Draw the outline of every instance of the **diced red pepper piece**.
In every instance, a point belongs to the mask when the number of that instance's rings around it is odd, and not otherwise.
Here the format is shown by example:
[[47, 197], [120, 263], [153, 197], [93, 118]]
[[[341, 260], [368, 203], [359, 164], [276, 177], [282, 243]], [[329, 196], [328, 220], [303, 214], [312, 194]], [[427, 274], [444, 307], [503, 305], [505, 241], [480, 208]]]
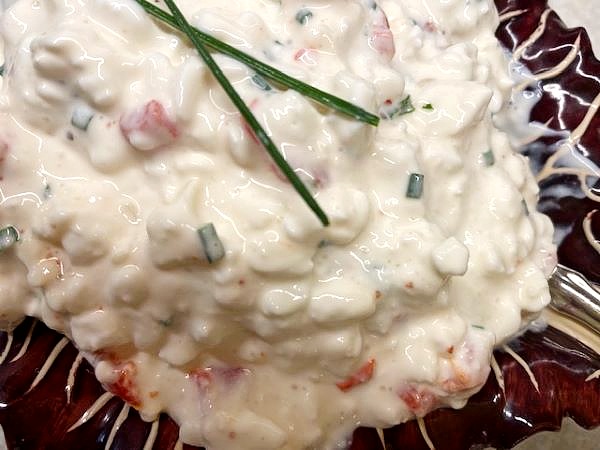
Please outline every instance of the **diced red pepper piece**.
[[164, 106], [158, 100], [151, 100], [141, 107], [123, 114], [119, 122], [121, 131], [126, 140], [134, 147], [140, 150], [153, 150], [165, 145], [175, 140], [179, 136], [179, 131], [176, 124], [169, 116]]
[[377, 17], [372, 27], [370, 36], [369, 37], [369, 43], [372, 48], [382, 55], [388, 60], [392, 59], [395, 53], [395, 47], [393, 35], [390, 29], [388, 19], [380, 8], [377, 13]]
[[116, 381], [107, 385], [107, 390], [116, 395], [131, 405], [137, 408], [141, 407], [142, 402], [141, 401], [139, 391], [136, 383], [137, 369], [136, 364], [130, 361], [115, 370], [119, 372]]
[[420, 417], [425, 415], [436, 407], [438, 403], [438, 398], [433, 392], [423, 387], [419, 387], [409, 386], [398, 393], [399, 397], [404, 401], [409, 409], [416, 415]]
[[202, 390], [206, 390], [213, 382], [220, 382], [226, 385], [230, 385], [239, 381], [242, 377], [250, 372], [248, 369], [240, 367], [208, 367], [204, 368], [198, 368], [189, 373], [190, 376]]
[[355, 387], [361, 384], [368, 382], [372, 377], [374, 372], [375, 366], [375, 359], [371, 358], [352, 375], [346, 379], [335, 384], [337, 387], [344, 392], [346, 392]]

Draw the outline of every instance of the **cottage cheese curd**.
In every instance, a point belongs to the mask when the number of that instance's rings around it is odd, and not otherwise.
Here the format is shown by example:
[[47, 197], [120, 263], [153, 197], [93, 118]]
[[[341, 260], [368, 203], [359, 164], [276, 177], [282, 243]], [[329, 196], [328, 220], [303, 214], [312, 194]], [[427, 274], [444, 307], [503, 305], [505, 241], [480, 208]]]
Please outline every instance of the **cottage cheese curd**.
[[[93, 364], [99, 380], [151, 419], [164, 410], [179, 423], [182, 441], [212, 449], [278, 449], [341, 448], [357, 425], [387, 427], [444, 406], [459, 407], [487, 380], [491, 349], [516, 333], [550, 301], [546, 279], [555, 262], [551, 221], [535, 211], [537, 188], [524, 157], [517, 154], [493, 121], [507, 112], [512, 84], [506, 59], [493, 34], [499, 20], [491, 1], [429, 0], [242, 0], [233, 2], [181, 0], [177, 3], [193, 25], [294, 76], [384, 117], [377, 128], [335, 113], [290, 90], [280, 89], [233, 59], [215, 54], [218, 63], [329, 216], [332, 225], [324, 228], [277, 170], [185, 37], [150, 18], [134, 0], [20, 0], [3, 14], [1, 26], [5, 60], [0, 99], [0, 228], [14, 227], [20, 239], [0, 254], [0, 326], [10, 329], [29, 314], [68, 336]], [[224, 258], [210, 262], [197, 229], [212, 223], [224, 250]], [[423, 191], [407, 193], [408, 182], [419, 173]]]

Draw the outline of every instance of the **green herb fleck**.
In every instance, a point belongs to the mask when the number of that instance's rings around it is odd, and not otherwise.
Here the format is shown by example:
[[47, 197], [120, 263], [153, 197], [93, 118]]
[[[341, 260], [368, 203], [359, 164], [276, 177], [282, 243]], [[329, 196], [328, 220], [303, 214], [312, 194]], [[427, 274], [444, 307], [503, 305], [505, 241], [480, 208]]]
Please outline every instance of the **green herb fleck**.
[[4, 75], [5, 66], [3, 63], [0, 67], [0, 77]]
[[415, 110], [414, 106], [409, 95], [403, 99], [399, 101], [395, 102], [387, 103], [382, 106], [379, 111], [380, 117], [383, 119], [389, 120], [399, 116], [414, 112]]
[[77, 106], [73, 111], [71, 119], [71, 124], [75, 127], [83, 131], [87, 131], [90, 123], [94, 116], [94, 112], [86, 106]]
[[423, 104], [422, 109], [430, 111], [434, 110], [434, 108], [432, 104], [430, 103], [428, 103], [424, 105]]
[[173, 324], [173, 320], [170, 318], [168, 319], [166, 319], [158, 320], [158, 323], [164, 327], [168, 328], [169, 327]]
[[7, 226], [7, 227], [0, 229], [0, 253], [1, 253], [13, 246], [19, 239], [19, 235], [18, 231], [15, 227], [11, 226]]
[[485, 330], [485, 327], [484, 327], [480, 325], [472, 324], [472, 327], [477, 329], [484, 330]]
[[406, 195], [407, 198], [419, 199], [422, 195], [423, 191], [424, 175], [416, 173], [411, 173], [409, 179]]
[[211, 264], [220, 260], [225, 256], [225, 251], [222, 243], [217, 234], [213, 223], [209, 223], [198, 229], [198, 234], [200, 238], [206, 259]]
[[529, 208], [525, 199], [523, 197], [522, 201], [522, 205], [524, 212], [526, 216], [529, 216], [530, 214]]
[[251, 79], [252, 83], [260, 89], [264, 91], [268, 91], [272, 90], [272, 88], [264, 78], [258, 74], [254, 74]]
[[302, 8], [296, 13], [295, 18], [296, 22], [297, 22], [301, 25], [306, 25], [310, 20], [313, 16], [313, 14], [310, 10], [306, 8]]
[[330, 244], [331, 246], [331, 241], [330, 241], [326, 239], [322, 239], [318, 244], [318, 248], [321, 249], [329, 246]]
[[493, 152], [491, 149], [481, 154], [483, 155], [482, 156], [483, 160], [485, 166], [493, 166], [495, 163], [495, 157]]
[[50, 185], [46, 183], [44, 189], [43, 194], [43, 198], [46, 199], [50, 198], [52, 195], [52, 189]]

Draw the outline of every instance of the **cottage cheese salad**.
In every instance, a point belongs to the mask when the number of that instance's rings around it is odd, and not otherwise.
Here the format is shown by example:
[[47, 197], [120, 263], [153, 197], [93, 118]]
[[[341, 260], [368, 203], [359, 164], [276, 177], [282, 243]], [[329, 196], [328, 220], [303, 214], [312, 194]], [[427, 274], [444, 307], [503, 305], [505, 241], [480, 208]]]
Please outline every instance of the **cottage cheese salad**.
[[5, 59], [0, 97], [0, 327], [11, 330], [28, 314], [67, 336], [95, 367], [96, 378], [151, 420], [165, 411], [180, 425], [181, 441], [214, 449], [343, 449], [356, 426], [389, 427], [444, 406], [459, 408], [487, 381], [492, 349], [520, 331], [550, 301], [546, 279], [556, 263], [550, 219], [536, 212], [537, 188], [525, 158], [515, 153], [506, 135], [494, 123], [509, 112], [512, 83], [506, 57], [493, 34], [499, 20], [491, 0], [304, 0], [176, 1], [193, 26], [306, 83], [347, 100], [382, 117], [376, 127], [332, 111], [296, 91], [279, 86], [234, 59], [214, 52], [215, 60], [329, 217], [330, 226], [323, 226], [266, 153], [186, 36], [148, 15], [135, 0], [19, 0], [2, 15], [1, 28]]

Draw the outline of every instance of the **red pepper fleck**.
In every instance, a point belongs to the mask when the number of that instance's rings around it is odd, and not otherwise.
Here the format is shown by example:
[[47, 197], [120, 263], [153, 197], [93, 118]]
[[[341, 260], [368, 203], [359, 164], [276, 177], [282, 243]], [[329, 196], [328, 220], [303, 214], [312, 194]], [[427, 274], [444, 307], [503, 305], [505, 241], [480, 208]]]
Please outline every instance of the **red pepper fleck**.
[[190, 377], [194, 380], [199, 387], [204, 390], [208, 388], [212, 383], [218, 381], [228, 385], [230, 385], [236, 382], [243, 376], [251, 372], [247, 369], [239, 367], [208, 367], [206, 368], [197, 368], [189, 373]]
[[315, 53], [314, 49], [306, 48], [302, 48], [295, 52], [294, 56], [294, 60], [303, 62], [304, 64], [311, 65], [315, 65]]
[[175, 122], [169, 116], [164, 106], [158, 100], [151, 100], [140, 108], [125, 113], [120, 119], [119, 123], [122, 134], [126, 138], [128, 142], [132, 143], [132, 137], [137, 133], [148, 133], [155, 137], [161, 145], [173, 140], [179, 136], [179, 131]]
[[346, 392], [351, 389], [361, 384], [368, 382], [372, 377], [374, 372], [375, 366], [375, 358], [371, 358], [352, 375], [346, 379], [335, 384], [337, 387], [344, 392]]
[[437, 407], [438, 400], [437, 396], [432, 392], [424, 388], [416, 388], [411, 386], [398, 393], [399, 397], [404, 401], [409, 409], [418, 416], [423, 416]]
[[107, 385], [107, 390], [116, 395], [131, 405], [137, 408], [141, 407], [142, 403], [140, 397], [138, 388], [135, 380], [137, 373], [137, 366], [131, 361], [126, 363], [117, 369], [118, 373], [117, 380], [114, 382]]

